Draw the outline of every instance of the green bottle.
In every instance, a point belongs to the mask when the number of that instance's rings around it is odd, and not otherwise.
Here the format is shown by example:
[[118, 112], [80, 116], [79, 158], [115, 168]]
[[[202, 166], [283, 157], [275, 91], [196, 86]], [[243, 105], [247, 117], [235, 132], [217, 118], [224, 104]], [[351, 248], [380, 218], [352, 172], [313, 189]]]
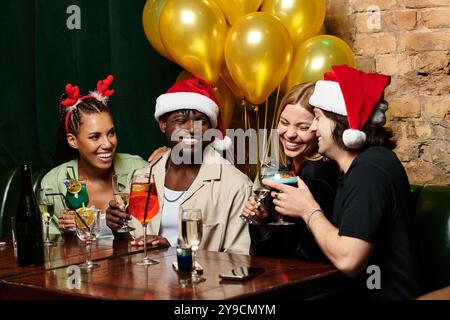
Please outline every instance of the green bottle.
[[44, 264], [44, 253], [42, 223], [39, 208], [33, 191], [31, 175], [31, 165], [26, 164], [21, 166], [21, 189], [18, 207], [16, 214], [16, 223], [17, 253], [19, 267], [20, 266], [32, 267]]

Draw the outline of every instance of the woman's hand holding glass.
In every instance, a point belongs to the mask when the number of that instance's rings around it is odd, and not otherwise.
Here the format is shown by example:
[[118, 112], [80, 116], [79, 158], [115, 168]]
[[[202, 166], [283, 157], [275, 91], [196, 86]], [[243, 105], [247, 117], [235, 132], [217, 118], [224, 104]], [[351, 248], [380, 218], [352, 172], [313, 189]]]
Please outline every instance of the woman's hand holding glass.
[[76, 227], [75, 226], [75, 217], [76, 213], [72, 210], [62, 209], [58, 217], [58, 219], [59, 229], [64, 232], [74, 232]]
[[270, 215], [268, 210], [266, 206], [264, 205], [254, 197], [252, 195], [246, 203], [244, 207], [244, 209], [241, 215], [243, 217], [252, 224], [260, 225], [267, 224], [268, 222], [269, 215]]
[[265, 170], [266, 169], [262, 169], [257, 175], [252, 186], [252, 192], [254, 196], [250, 197], [246, 204], [243, 212], [241, 213], [240, 218], [245, 221], [251, 224], [262, 224], [267, 217], [266, 214], [268, 215], [266, 207], [259, 202], [264, 199], [270, 193], [270, 189], [269, 189], [261, 183], [261, 177]]

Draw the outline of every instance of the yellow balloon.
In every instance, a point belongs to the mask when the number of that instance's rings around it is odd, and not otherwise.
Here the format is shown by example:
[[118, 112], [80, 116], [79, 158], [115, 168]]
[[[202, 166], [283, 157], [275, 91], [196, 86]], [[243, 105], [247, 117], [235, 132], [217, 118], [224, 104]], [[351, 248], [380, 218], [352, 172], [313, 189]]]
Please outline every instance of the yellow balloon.
[[261, 11], [263, 11], [273, 15], [281, 20], [291, 35], [294, 46], [298, 45], [305, 41], [309, 38], [318, 34], [324, 22], [326, 10], [326, 0], [265, 0], [262, 5]]
[[243, 90], [248, 101], [257, 104], [264, 102], [280, 83], [287, 73], [292, 60], [293, 45], [291, 39], [287, 30], [278, 19], [267, 13], [261, 12], [255, 12], [247, 15], [236, 23], [230, 30], [227, 36], [225, 47], [225, 59], [227, 67], [234, 82]]
[[327, 34], [327, 32], [325, 24], [323, 24], [320, 30], [317, 35], [323, 35]]
[[249, 13], [255, 12], [260, 6], [263, 0], [214, 0], [219, 6], [222, 10], [225, 15], [229, 25], [231, 26], [235, 23], [237, 19]]
[[160, 33], [162, 42], [174, 61], [188, 71], [210, 83], [214, 83], [218, 80], [223, 60], [223, 55], [225, 40], [228, 28], [224, 15], [216, 3], [206, 0], [169, 0], [162, 11], [160, 21]]
[[235, 97], [242, 99], [246, 96], [245, 95], [242, 89], [237, 86], [231, 76], [227, 68], [226, 63], [224, 63], [222, 67], [222, 71], [221, 72], [220, 77], [225, 83], [230, 90], [231, 90]]
[[309, 39], [297, 48], [292, 65], [287, 77], [287, 90], [297, 84], [308, 82], [314, 82], [323, 79], [323, 73], [331, 71], [331, 66], [346, 64], [352, 67], [355, 67], [355, 59], [351, 48], [342, 40], [334, 36], [328, 35], [320, 35]]
[[155, 50], [166, 58], [170, 60], [172, 59], [161, 41], [160, 34], [160, 25], [159, 27], [161, 13], [164, 7], [168, 0], [147, 0], [143, 10], [142, 19], [143, 28], [146, 36], [148, 40]]

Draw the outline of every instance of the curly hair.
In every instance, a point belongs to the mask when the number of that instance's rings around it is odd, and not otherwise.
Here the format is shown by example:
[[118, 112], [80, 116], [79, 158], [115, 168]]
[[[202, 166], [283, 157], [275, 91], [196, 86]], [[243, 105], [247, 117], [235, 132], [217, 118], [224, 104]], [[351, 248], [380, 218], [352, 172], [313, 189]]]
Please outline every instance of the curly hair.
[[[371, 146], [383, 146], [388, 148], [392, 150], [396, 148], [396, 143], [393, 137], [393, 133], [391, 129], [386, 127], [382, 124], [374, 124], [369, 120], [364, 126], [361, 130], [366, 134], [366, 141], [362, 149], [365, 149]], [[342, 148], [346, 150], [355, 150], [349, 148], [344, 145], [343, 138], [343, 132], [347, 129], [349, 129], [348, 121], [346, 116], [339, 115], [328, 111], [322, 110], [323, 114], [329, 119], [333, 121], [335, 125], [332, 132], [332, 136], [335, 142]]]
[[[89, 114], [105, 112], [109, 114], [113, 120], [113, 117], [108, 105], [92, 97], [89, 97], [79, 102], [75, 108], [70, 114], [68, 124], [68, 132], [78, 137], [79, 129], [83, 122], [83, 114]], [[59, 121], [56, 146], [54, 163], [58, 165], [79, 157], [78, 151], [70, 146], [67, 141], [67, 134], [65, 126], [65, 119], [68, 111], [64, 106], [60, 106], [59, 113]], [[61, 100], [65, 98], [64, 94]]]

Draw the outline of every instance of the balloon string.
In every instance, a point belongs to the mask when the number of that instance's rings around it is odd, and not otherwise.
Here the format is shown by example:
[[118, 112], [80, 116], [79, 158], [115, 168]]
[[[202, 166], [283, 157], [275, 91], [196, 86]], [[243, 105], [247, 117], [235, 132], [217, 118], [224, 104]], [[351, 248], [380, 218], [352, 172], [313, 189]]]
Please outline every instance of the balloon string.
[[270, 129], [270, 133], [268, 143], [267, 154], [268, 156], [269, 150], [270, 152], [272, 138], [272, 134], [275, 128], [274, 126], [275, 120], [276, 117], [279, 109], [278, 100], [279, 100], [280, 90], [281, 85], [279, 85], [277, 89], [277, 93], [275, 102], [273, 115]]
[[256, 174], [258, 174], [260, 170], [260, 146], [259, 123], [260, 119], [259, 118], [259, 106], [257, 105], [252, 106], [254, 107], [256, 122], [256, 129], [257, 147], [257, 152], [256, 157], [257, 161], [256, 170]]
[[[243, 126], [245, 131], [247, 131], [248, 127], [247, 110], [246, 102], [243, 98], [241, 104], [241, 113], [243, 121]], [[244, 171], [248, 176], [249, 171], [248, 166], [249, 153], [246, 151], [249, 150], [248, 144], [244, 139], [244, 145], [246, 152], [245, 151], [244, 167]]]
[[268, 148], [267, 135], [267, 131], [268, 109], [268, 105], [269, 101], [270, 100], [266, 99], [265, 108], [264, 128], [264, 132], [263, 149], [263, 162], [264, 164], [268, 155]]

